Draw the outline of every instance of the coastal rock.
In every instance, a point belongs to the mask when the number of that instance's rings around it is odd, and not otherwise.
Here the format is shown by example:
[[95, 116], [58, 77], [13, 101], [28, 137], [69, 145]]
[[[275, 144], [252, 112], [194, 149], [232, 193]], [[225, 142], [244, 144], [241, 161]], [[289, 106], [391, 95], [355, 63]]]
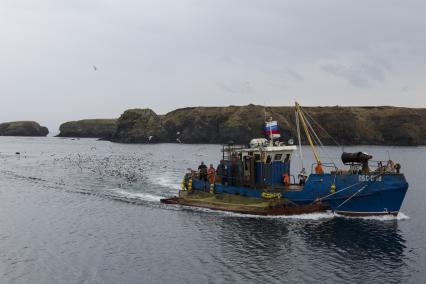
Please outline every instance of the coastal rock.
[[174, 141], [178, 140], [184, 143], [225, 143], [232, 141], [239, 143], [246, 143], [254, 137], [263, 137], [262, 128], [263, 130], [264, 116], [263, 111], [258, 111], [256, 106], [238, 107], [231, 106], [229, 107], [199, 107], [179, 109], [171, 112], [162, 117], [163, 124], [167, 132], [168, 141]]
[[[264, 136], [262, 130], [265, 119], [271, 116], [278, 121], [283, 141], [297, 137], [295, 120], [294, 107], [267, 107], [252, 105], [247, 106], [211, 107], [193, 107], [178, 109], [163, 115], [158, 115], [150, 109], [134, 109], [126, 111], [117, 121], [117, 128], [111, 140], [115, 142], [132, 143], [167, 142], [198, 143], [226, 143], [230, 141], [247, 144], [252, 138]], [[320, 140], [326, 145], [334, 145], [338, 143], [342, 145], [426, 145], [426, 109], [421, 109], [394, 107], [336, 107], [305, 107], [304, 110], [313, 118], [313, 127], [317, 130]], [[307, 144], [306, 139], [302, 133], [302, 143]], [[320, 127], [315, 123], [319, 123]]]
[[124, 112], [118, 120], [116, 130], [111, 140], [115, 142], [130, 143], [151, 143], [168, 141], [166, 137], [166, 132], [162, 125], [161, 119], [152, 109], [132, 109]]
[[110, 139], [115, 132], [117, 119], [88, 119], [86, 120], [73, 121], [64, 123], [60, 126], [60, 133], [57, 137], [72, 137], [93, 138], [97, 138]]
[[2, 123], [0, 125], [0, 136], [35, 136], [33, 137], [40, 136], [47, 136], [49, 132], [49, 131], [46, 127], [42, 126], [41, 127], [39, 123], [32, 121], [18, 121], [14, 122], [10, 122]]

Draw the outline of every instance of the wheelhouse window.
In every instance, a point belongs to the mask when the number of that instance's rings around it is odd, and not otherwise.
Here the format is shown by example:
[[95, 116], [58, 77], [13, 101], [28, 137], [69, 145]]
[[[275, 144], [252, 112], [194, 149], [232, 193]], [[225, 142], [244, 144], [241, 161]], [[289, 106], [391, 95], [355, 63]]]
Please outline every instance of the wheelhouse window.
[[267, 155], [266, 163], [268, 164], [271, 163], [272, 157], [271, 159], [271, 155]]
[[281, 161], [282, 157], [282, 154], [275, 154], [274, 159], [274, 161]]
[[287, 154], [284, 162], [287, 163], [290, 161], [290, 154]]

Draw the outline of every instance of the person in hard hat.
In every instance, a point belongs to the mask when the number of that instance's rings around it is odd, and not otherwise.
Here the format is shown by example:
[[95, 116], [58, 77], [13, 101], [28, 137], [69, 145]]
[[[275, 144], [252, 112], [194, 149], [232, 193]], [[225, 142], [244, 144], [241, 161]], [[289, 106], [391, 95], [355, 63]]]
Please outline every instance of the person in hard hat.
[[201, 162], [200, 166], [198, 167], [200, 180], [208, 181], [207, 180], [207, 166], [203, 163], [205, 162]]
[[318, 174], [322, 175], [324, 174], [324, 170], [323, 170], [321, 162], [318, 162], [317, 166], [315, 168], [315, 173]]
[[210, 166], [207, 173], [208, 175], [208, 179], [210, 184], [214, 184], [215, 182], [216, 171], [215, 170], [212, 163], [211, 165], [210, 163]]

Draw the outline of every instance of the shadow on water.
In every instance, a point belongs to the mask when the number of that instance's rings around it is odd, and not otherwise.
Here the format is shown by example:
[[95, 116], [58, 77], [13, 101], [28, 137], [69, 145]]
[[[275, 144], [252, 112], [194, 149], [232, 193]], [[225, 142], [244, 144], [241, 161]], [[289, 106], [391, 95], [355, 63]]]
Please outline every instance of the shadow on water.
[[300, 232], [308, 245], [314, 247], [319, 246], [323, 246], [329, 249], [335, 249], [351, 255], [352, 259], [365, 259], [366, 257], [379, 260], [391, 258], [395, 261], [400, 261], [406, 247], [404, 239], [400, 233], [397, 220], [384, 221], [342, 218], [334, 218], [318, 224], [313, 223], [306, 224]]
[[338, 217], [325, 220], [299, 220], [256, 218], [223, 218], [218, 228], [218, 238], [221, 250], [221, 261], [224, 266], [235, 273], [241, 275], [242, 279], [257, 279], [260, 275], [267, 281], [280, 281], [284, 279], [297, 279], [305, 281], [328, 281], [333, 280], [366, 281], [379, 277], [383, 279], [403, 280], [403, 273], [406, 242], [398, 228], [398, 221], [384, 221], [342, 218]]
[[[352, 281], [371, 281], [371, 279], [391, 279], [394, 281], [402, 280], [404, 267], [407, 265], [405, 259], [406, 241], [398, 227], [398, 220], [384, 221], [358, 219], [338, 218], [334, 218], [317, 224], [313, 223], [304, 225], [298, 232], [305, 242], [307, 249], [318, 252], [320, 258], [323, 258], [329, 267], [325, 266], [319, 262], [318, 267], [334, 274], [339, 279], [345, 279], [345, 274], [350, 275]], [[339, 274], [333, 271], [335, 266], [338, 266]], [[330, 268], [330, 263], [335, 264]]]
[[293, 241], [290, 237], [289, 227], [277, 220], [261, 218], [240, 218], [223, 218], [218, 228], [218, 241], [220, 242], [221, 260], [222, 264], [229, 270], [233, 272], [232, 275], [238, 275], [242, 278], [237, 280], [254, 280], [260, 277], [267, 281], [275, 281], [281, 277], [283, 268], [290, 268], [288, 261], [283, 260], [283, 256], [295, 254], [295, 248], [293, 245]]

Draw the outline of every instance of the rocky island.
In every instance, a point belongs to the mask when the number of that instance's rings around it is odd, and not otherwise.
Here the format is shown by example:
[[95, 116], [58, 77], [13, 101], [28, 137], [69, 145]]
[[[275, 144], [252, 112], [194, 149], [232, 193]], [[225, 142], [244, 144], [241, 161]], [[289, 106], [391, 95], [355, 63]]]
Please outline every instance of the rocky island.
[[60, 127], [60, 132], [58, 137], [70, 137], [93, 138], [97, 138], [108, 139], [112, 137], [116, 130], [116, 119], [87, 119], [85, 120], [73, 121], [64, 123]]
[[0, 123], [0, 136], [35, 136], [33, 137], [42, 136], [47, 136], [49, 132], [49, 131], [46, 127], [42, 126], [41, 127], [39, 123], [32, 121], [15, 121], [17, 122], [12, 122]]
[[[226, 143], [230, 141], [237, 143], [247, 143], [252, 137], [263, 137], [262, 129], [265, 118], [265, 107], [256, 105], [246, 106], [212, 107], [193, 107], [178, 109], [161, 116], [150, 109], [133, 109], [125, 111], [114, 125], [111, 120], [106, 132], [95, 136], [95, 132], [88, 130], [95, 128], [104, 129], [102, 123], [93, 122], [92, 127], [82, 128], [81, 132], [72, 132], [77, 137], [96, 137], [103, 138], [108, 136], [110, 141], [124, 143], [159, 143], [163, 142], [180, 143]], [[317, 131], [324, 144], [334, 145], [334, 140], [343, 145], [426, 145], [426, 109], [422, 108], [382, 107], [335, 107], [304, 107], [305, 111], [323, 127]], [[294, 138], [296, 130], [294, 107], [266, 107], [266, 114], [278, 121], [284, 140]], [[71, 133], [63, 124], [61, 128], [61, 136]], [[333, 139], [326, 134], [332, 135]]]

